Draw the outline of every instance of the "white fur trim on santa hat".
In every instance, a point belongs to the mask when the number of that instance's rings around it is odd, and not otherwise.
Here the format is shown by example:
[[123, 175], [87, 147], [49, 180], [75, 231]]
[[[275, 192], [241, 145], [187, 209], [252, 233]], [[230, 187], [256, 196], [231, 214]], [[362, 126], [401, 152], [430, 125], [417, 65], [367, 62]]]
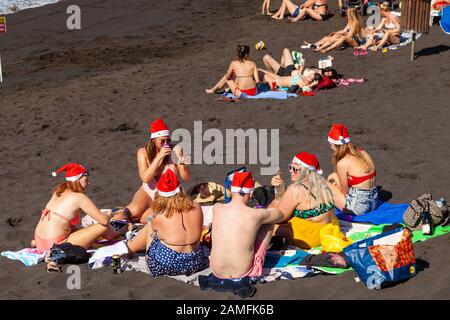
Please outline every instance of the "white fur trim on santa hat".
[[165, 197], [170, 197], [175, 195], [180, 192], [180, 188], [178, 186], [175, 190], [168, 192], [163, 192], [159, 190], [156, 191], [158, 192], [160, 196]]
[[316, 168], [305, 163], [296, 157], [294, 157], [292, 161], [292, 163], [299, 164], [304, 167], [312, 171], [314, 171], [320, 174], [324, 173], [323, 172], [320, 168], [320, 170], [316, 170]]
[[254, 191], [254, 188], [243, 188], [235, 186], [231, 186], [231, 192], [236, 193], [242, 192], [247, 193], [247, 194], [252, 192], [253, 189]]
[[68, 177], [66, 177], [67, 182], [68, 181], [76, 181], [81, 178], [84, 174], [85, 173], [82, 173], [76, 176]]
[[333, 144], [340, 145], [342, 145], [350, 142], [350, 138], [348, 137], [344, 139], [341, 135], [339, 138], [339, 140], [335, 140], [328, 136], [328, 141]]
[[52, 172], [51, 174], [54, 178], [55, 176], [56, 178], [57, 174], [56, 172]]
[[151, 137], [152, 139], [155, 138], [161, 137], [168, 136], [170, 135], [170, 131], [168, 130], [161, 130], [163, 131], [159, 131], [151, 133]]

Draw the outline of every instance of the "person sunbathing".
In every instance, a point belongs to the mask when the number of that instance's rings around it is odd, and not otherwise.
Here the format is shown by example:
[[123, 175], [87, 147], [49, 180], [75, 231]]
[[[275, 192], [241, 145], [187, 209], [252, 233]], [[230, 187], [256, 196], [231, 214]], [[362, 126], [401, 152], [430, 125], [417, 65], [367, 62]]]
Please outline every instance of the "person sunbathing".
[[376, 176], [376, 172], [374, 163], [371, 157], [365, 150], [356, 147], [351, 143], [349, 134], [347, 128], [342, 124], [333, 124], [333, 125], [327, 137], [333, 151], [333, 163], [335, 172], [330, 175], [327, 179], [329, 181], [336, 207], [345, 212], [357, 215], [363, 214], [376, 209], [378, 205], [378, 193], [375, 180]]
[[[127, 205], [123, 211], [123, 217], [133, 221], [139, 221], [144, 224], [146, 223], [146, 218], [151, 211], [148, 209], [151, 207], [156, 191], [156, 185], [162, 173], [169, 169], [180, 175], [184, 181], [189, 181], [191, 174], [189, 167], [189, 156], [184, 154], [184, 150], [178, 145], [174, 147], [170, 144], [170, 133], [169, 129], [162, 119], [160, 117], [151, 123], [150, 132], [150, 140], [145, 147], [140, 147], [137, 152], [137, 164], [139, 174], [142, 184], [133, 197], [132, 201]], [[175, 164], [171, 156], [172, 150], [177, 159]]]
[[[268, 208], [278, 208], [284, 215], [284, 224], [280, 224], [277, 228], [275, 232], [277, 236], [283, 236], [288, 238], [290, 243], [304, 249], [308, 249], [321, 245], [320, 238], [320, 231], [325, 225], [330, 224], [338, 225], [338, 221], [334, 213], [334, 204], [333, 195], [326, 180], [322, 176], [322, 171], [318, 160], [315, 155], [305, 152], [300, 152], [293, 159], [289, 166], [289, 170], [291, 177], [291, 184], [282, 195], [280, 199], [274, 199]], [[276, 187], [285, 183], [279, 174], [271, 179], [271, 184]]]
[[374, 43], [374, 39], [373, 32], [369, 29], [364, 27], [359, 12], [356, 8], [349, 8], [347, 11], [347, 15], [349, 30], [346, 34], [339, 38], [331, 44], [326, 47], [324, 46], [321, 47], [320, 52], [325, 53], [330, 51], [343, 45], [347, 45], [355, 48], [354, 55], [366, 55], [368, 47]]
[[400, 43], [400, 25], [398, 17], [393, 14], [390, 10], [391, 5], [389, 1], [384, 1], [380, 6], [382, 19], [379, 25], [375, 28], [374, 32], [381, 31], [383, 36], [378, 43], [370, 48], [372, 51], [377, 51], [384, 47], [386, 44], [395, 45]]
[[205, 89], [205, 93], [211, 94], [222, 88], [226, 85], [230, 88], [232, 93], [238, 98], [244, 93], [250, 96], [253, 96], [257, 94], [257, 83], [260, 83], [257, 67], [255, 63], [249, 59], [249, 54], [250, 50], [249, 46], [243, 45], [244, 46], [238, 45], [236, 51], [238, 59], [231, 62], [226, 73], [212, 89]]
[[303, 88], [307, 87], [311, 89], [315, 87], [322, 79], [321, 73], [315, 73], [312, 75], [305, 76], [301, 75], [287, 76], [279, 76], [275, 74], [263, 69], [258, 69], [265, 74], [264, 75], [263, 81], [269, 83], [274, 91], [278, 88], [288, 88], [292, 91], [297, 91], [292, 88]]
[[312, 49], [315, 51], [320, 51], [332, 45], [338, 40], [345, 36], [350, 32], [350, 27], [348, 23], [344, 28], [344, 29], [334, 32], [332, 32], [326, 36], [314, 43], [309, 43], [305, 41], [303, 41], [306, 46], [307, 49]]
[[267, 54], [263, 56], [263, 62], [269, 72], [275, 73], [277, 75], [282, 77], [285, 76], [290, 76], [301, 75], [303, 71], [304, 67], [304, 60], [299, 61], [298, 68], [296, 68], [293, 58], [292, 53], [288, 48], [284, 48], [281, 57], [280, 62], [274, 59], [271, 55]]
[[211, 236], [212, 238], [212, 245], [210, 257], [210, 267], [214, 275], [219, 278], [225, 279], [261, 276], [266, 253], [274, 230], [274, 224], [282, 221], [283, 217], [282, 213], [276, 209], [255, 209], [248, 206], [255, 183], [251, 172], [234, 172], [231, 187], [231, 201], [226, 204], [215, 204], [213, 207], [213, 215]]
[[309, 0], [302, 4], [297, 6], [290, 0], [283, 0], [279, 10], [271, 17], [278, 20], [282, 20], [287, 10], [291, 15], [289, 18], [291, 22], [296, 22], [303, 19], [308, 16], [315, 20], [326, 20], [328, 17], [328, 9], [327, 0], [318, 1], [316, 0]]
[[[67, 163], [51, 175], [56, 176], [58, 173], [65, 172], [65, 176], [66, 182], [60, 184], [54, 188], [52, 196], [42, 211], [40, 219], [35, 229], [34, 238], [32, 245], [42, 252], [50, 250], [54, 244], [59, 244], [65, 242], [69, 242], [74, 245], [78, 245], [87, 248], [97, 239], [109, 231], [114, 231], [109, 223], [113, 214], [110, 212], [105, 214], [99, 210], [89, 197], [84, 194], [88, 184], [88, 173], [84, 167], [75, 163]], [[98, 223], [85, 228], [80, 228], [81, 224], [80, 210], [84, 212]]]
[[162, 174], [157, 186], [157, 192], [152, 203], [152, 210], [151, 221], [133, 238], [126, 243], [130, 254], [146, 250], [146, 261], [150, 275], [155, 277], [162, 276], [190, 275], [207, 267], [208, 261], [203, 252], [200, 240], [203, 224], [203, 214], [199, 204], [192, 201], [180, 185], [177, 175], [173, 170], [169, 169]]

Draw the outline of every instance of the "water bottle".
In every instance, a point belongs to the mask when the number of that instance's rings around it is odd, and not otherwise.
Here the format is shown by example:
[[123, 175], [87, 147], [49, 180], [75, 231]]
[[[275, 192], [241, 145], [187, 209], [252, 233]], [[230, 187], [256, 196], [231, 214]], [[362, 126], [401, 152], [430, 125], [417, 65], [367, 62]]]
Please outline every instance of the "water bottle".
[[440, 199], [436, 201], [436, 203], [438, 206], [438, 207], [442, 208], [445, 204], [446, 206], [446, 201], [442, 196]]

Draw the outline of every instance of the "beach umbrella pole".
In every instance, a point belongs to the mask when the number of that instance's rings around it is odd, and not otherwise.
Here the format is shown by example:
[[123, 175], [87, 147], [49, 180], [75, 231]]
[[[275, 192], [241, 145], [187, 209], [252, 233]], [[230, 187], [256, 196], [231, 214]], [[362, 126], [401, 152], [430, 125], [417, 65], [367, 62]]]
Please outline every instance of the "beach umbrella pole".
[[414, 59], [415, 50], [416, 34], [414, 31], [412, 35], [411, 53], [410, 61], [413, 61]]
[[3, 82], [2, 67], [1, 56], [1, 52], [0, 54], [0, 82]]

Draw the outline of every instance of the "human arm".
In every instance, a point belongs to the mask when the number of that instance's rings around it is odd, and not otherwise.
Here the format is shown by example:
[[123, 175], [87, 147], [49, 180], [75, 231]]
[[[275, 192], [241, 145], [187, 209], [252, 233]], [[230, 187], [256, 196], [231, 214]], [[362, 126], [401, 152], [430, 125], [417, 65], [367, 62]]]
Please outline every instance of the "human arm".
[[228, 81], [229, 80], [232, 78], [234, 71], [234, 67], [233, 69], [234, 62], [231, 62], [229, 66], [225, 75], [225, 77]]
[[171, 154], [171, 147], [163, 147], [157, 154], [155, 158], [148, 166], [148, 160], [145, 148], [140, 148], [137, 153], [137, 163], [138, 167], [139, 175], [143, 183], [148, 183], [156, 176], [158, 168], [161, 166], [165, 157]]
[[349, 187], [348, 184], [348, 167], [347, 163], [344, 158], [337, 163], [336, 173], [338, 177], [340, 189], [343, 194], [348, 194]]
[[78, 194], [80, 203], [80, 209], [95, 220], [100, 224], [104, 226], [108, 225], [113, 214], [112, 212], [106, 213], [101, 212], [97, 207], [92, 201], [90, 198], [83, 194]]
[[189, 166], [191, 159], [190, 160], [190, 155], [184, 153], [184, 151], [182, 147], [178, 145], [176, 145], [173, 149], [178, 159], [178, 161], [176, 164], [178, 170], [181, 178], [186, 182], [190, 180], [191, 174]]
[[254, 70], [253, 68], [255, 82], [257, 83], [257, 84], [261, 82], [259, 77], [258, 66], [257, 68], [256, 64], [254, 64]]
[[282, 212], [283, 216], [283, 219], [278, 223], [282, 223], [286, 222], [292, 217], [293, 213], [299, 202], [299, 197], [300, 197], [299, 193], [301, 192], [296, 185], [292, 184], [293, 185], [290, 185], [282, 196], [278, 204], [278, 209]]
[[386, 20], [387, 19], [383, 17], [380, 22], [380, 24], [376, 27], [374, 31], [380, 31], [382, 30]]

